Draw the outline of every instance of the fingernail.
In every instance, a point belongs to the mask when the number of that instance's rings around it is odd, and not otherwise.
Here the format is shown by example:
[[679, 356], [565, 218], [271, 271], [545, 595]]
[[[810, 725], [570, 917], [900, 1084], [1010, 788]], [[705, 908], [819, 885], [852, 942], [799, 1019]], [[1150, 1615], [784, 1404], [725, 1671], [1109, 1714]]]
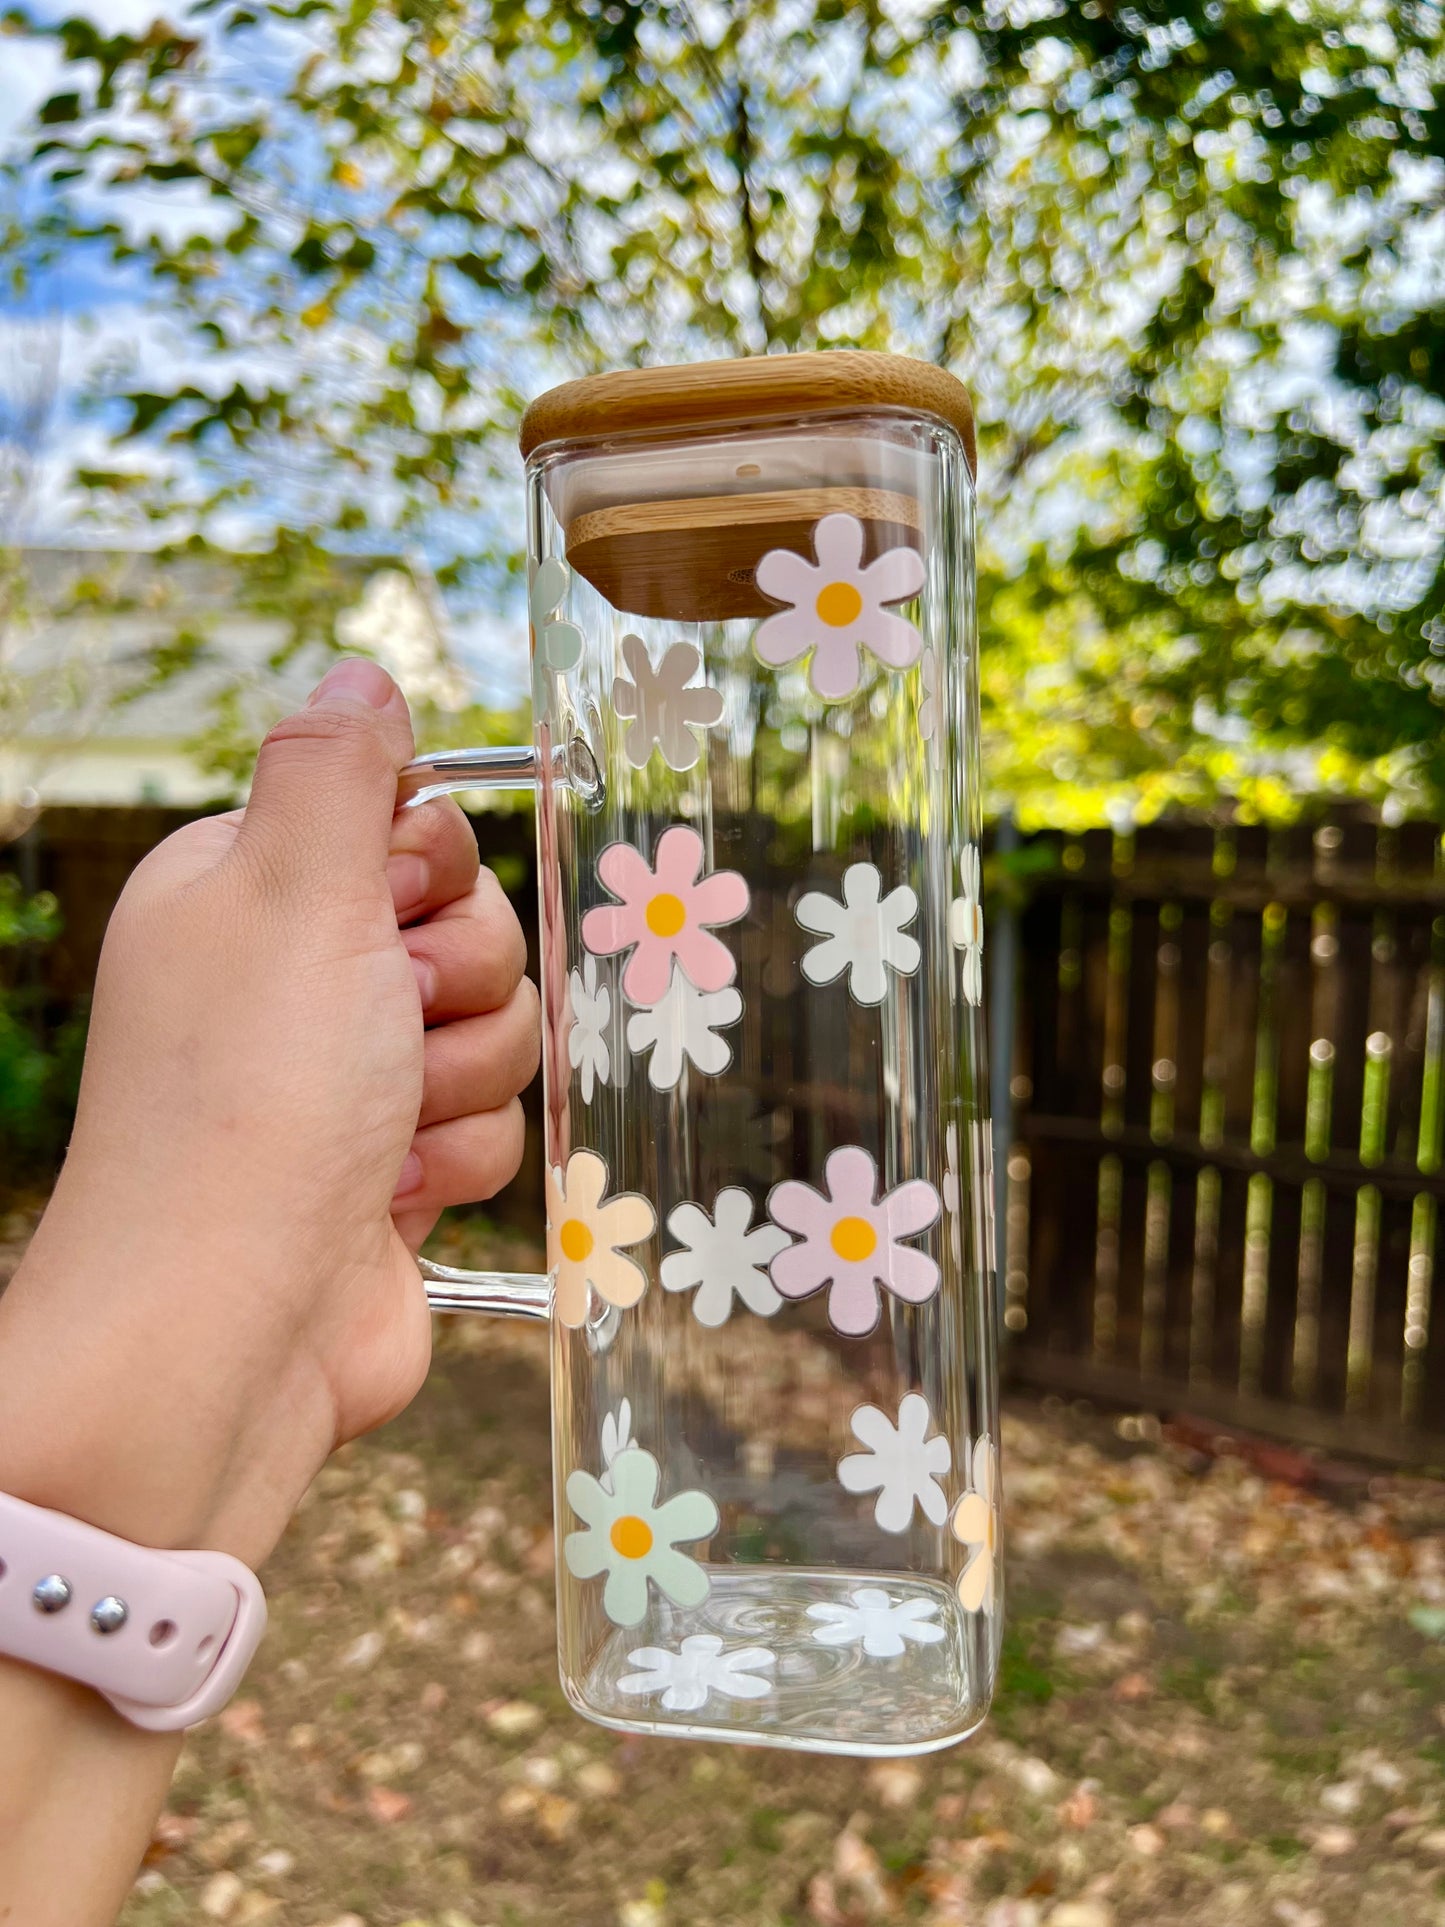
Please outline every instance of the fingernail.
[[394, 1191], [394, 1199], [402, 1198], [420, 1189], [423, 1181], [423, 1170], [421, 1158], [414, 1150], [407, 1154], [402, 1166]]
[[403, 915], [425, 901], [429, 883], [429, 866], [425, 858], [415, 853], [401, 852], [391, 856], [387, 863], [387, 878], [397, 915]]
[[322, 700], [338, 699], [363, 703], [377, 709], [385, 708], [395, 687], [391, 677], [379, 664], [365, 659], [346, 659], [331, 668], [308, 700], [308, 706]]
[[436, 994], [437, 980], [435, 967], [427, 960], [413, 956], [411, 961], [419, 992], [423, 1010], [429, 1008]]

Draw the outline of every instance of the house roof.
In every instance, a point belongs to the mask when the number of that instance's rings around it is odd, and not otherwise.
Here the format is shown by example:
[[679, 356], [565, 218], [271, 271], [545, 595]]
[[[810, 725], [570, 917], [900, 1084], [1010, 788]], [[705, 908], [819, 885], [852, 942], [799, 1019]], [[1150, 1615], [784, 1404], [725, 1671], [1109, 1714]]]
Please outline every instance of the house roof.
[[301, 705], [332, 659], [335, 646], [374, 656], [388, 668], [413, 702], [453, 711], [466, 702], [466, 682], [450, 657], [436, 588], [422, 565], [390, 555], [305, 556], [293, 568], [277, 568], [272, 557], [52, 546], [0, 553], [0, 799], [30, 790], [45, 801], [120, 802], [146, 797], [189, 803], [217, 794], [218, 778], [195, 759], [191, 748], [223, 722], [228, 738], [255, 741], [280, 717]]

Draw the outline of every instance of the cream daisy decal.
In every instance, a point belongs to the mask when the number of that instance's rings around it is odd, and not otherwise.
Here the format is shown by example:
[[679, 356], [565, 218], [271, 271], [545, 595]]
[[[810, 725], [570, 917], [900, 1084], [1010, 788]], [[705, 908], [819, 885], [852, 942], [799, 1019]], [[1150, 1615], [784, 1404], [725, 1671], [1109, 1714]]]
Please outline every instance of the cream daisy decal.
[[663, 1257], [660, 1272], [662, 1286], [669, 1292], [695, 1290], [691, 1308], [698, 1322], [710, 1327], [722, 1326], [731, 1315], [735, 1298], [761, 1317], [772, 1317], [784, 1302], [768, 1276], [768, 1265], [789, 1242], [788, 1234], [768, 1219], [750, 1230], [754, 1207], [752, 1196], [742, 1187], [726, 1187], [716, 1195], [713, 1218], [696, 1202], [680, 1203], [668, 1216], [667, 1229], [684, 1247]]
[[637, 768], [645, 767], [656, 745], [668, 767], [680, 772], [694, 767], [701, 753], [701, 740], [693, 731], [709, 729], [721, 719], [724, 707], [722, 693], [708, 686], [691, 686], [703, 662], [699, 649], [688, 643], [675, 643], [667, 649], [658, 668], [654, 669], [644, 641], [633, 633], [622, 638], [621, 652], [628, 675], [614, 679], [612, 701], [616, 715], [631, 722], [622, 739], [626, 759]]
[[650, 1585], [675, 1604], [689, 1609], [701, 1604], [711, 1587], [708, 1575], [696, 1560], [676, 1550], [677, 1545], [709, 1537], [718, 1528], [719, 1514], [714, 1499], [700, 1490], [688, 1490], [657, 1504], [660, 1468], [652, 1454], [636, 1446], [619, 1453], [610, 1466], [611, 1489], [585, 1471], [575, 1469], [567, 1480], [566, 1497], [585, 1528], [566, 1535], [564, 1561], [575, 1577], [586, 1580], [607, 1573], [602, 1605], [609, 1619], [621, 1626], [637, 1625], [646, 1615]]
[[546, 1182], [548, 1266], [556, 1275], [554, 1306], [559, 1320], [570, 1328], [586, 1322], [589, 1287], [611, 1305], [622, 1309], [637, 1303], [648, 1282], [642, 1266], [621, 1250], [650, 1236], [657, 1225], [653, 1205], [637, 1194], [621, 1194], [603, 1203], [610, 1176], [604, 1160], [594, 1152], [581, 1150], [572, 1153], [565, 1168], [548, 1168]]
[[883, 898], [880, 871], [869, 862], [852, 864], [843, 875], [841, 901], [822, 891], [808, 892], [799, 899], [794, 913], [801, 927], [823, 935], [802, 957], [801, 969], [810, 983], [824, 986], [848, 972], [850, 995], [861, 1005], [876, 1005], [885, 1000], [889, 969], [909, 976], [917, 971], [922, 958], [919, 943], [904, 930], [918, 913], [918, 898], [908, 885], [900, 885]]
[[861, 647], [892, 668], [903, 669], [917, 662], [923, 642], [914, 624], [884, 606], [914, 598], [924, 585], [925, 569], [921, 555], [909, 545], [886, 550], [864, 569], [861, 565], [864, 542], [863, 523], [849, 514], [833, 514], [820, 519], [814, 530], [815, 563], [790, 550], [771, 550], [760, 559], [754, 575], [758, 588], [775, 601], [790, 605], [758, 626], [755, 649], [763, 662], [780, 667], [812, 650], [809, 672], [812, 689], [826, 701], [847, 698], [858, 688], [861, 675]]
[[664, 1648], [646, 1647], [628, 1653], [630, 1663], [645, 1670], [620, 1677], [617, 1688], [628, 1695], [650, 1695], [661, 1690], [661, 1706], [670, 1711], [692, 1711], [702, 1707], [712, 1692], [728, 1698], [757, 1699], [773, 1691], [773, 1683], [758, 1674], [776, 1665], [776, 1654], [764, 1647], [743, 1647], [724, 1652], [724, 1640], [714, 1635], [693, 1635], [684, 1639], [676, 1652]]
[[737, 968], [734, 957], [710, 927], [738, 921], [748, 910], [749, 888], [739, 872], [717, 871], [703, 878], [704, 847], [699, 833], [684, 825], [671, 825], [658, 840], [654, 867], [632, 846], [617, 842], [602, 852], [597, 865], [598, 878], [617, 901], [588, 910], [581, 922], [583, 946], [599, 956], [632, 950], [622, 976], [622, 992], [632, 1004], [646, 1008], [658, 1003], [669, 989], [675, 959], [696, 989], [715, 993], [732, 982]]
[[538, 566], [529, 591], [529, 613], [533, 637], [533, 700], [537, 721], [549, 720], [557, 678], [576, 667], [583, 650], [582, 630], [573, 622], [557, 619], [556, 612], [565, 601], [570, 580], [570, 568], [561, 558], [549, 557]]
[[945, 1629], [932, 1621], [939, 1608], [935, 1600], [915, 1597], [897, 1602], [882, 1588], [864, 1587], [851, 1592], [849, 1604], [821, 1603], [807, 1607], [807, 1617], [819, 1622], [811, 1637], [819, 1643], [832, 1646], [859, 1644], [867, 1656], [881, 1658], [900, 1656], [908, 1644], [936, 1644], [945, 1638]]
[[849, 1426], [865, 1450], [842, 1458], [837, 1467], [839, 1481], [846, 1490], [856, 1493], [878, 1491], [874, 1517], [881, 1530], [898, 1534], [909, 1529], [916, 1505], [933, 1525], [942, 1527], [948, 1519], [948, 1499], [940, 1481], [952, 1466], [949, 1440], [941, 1434], [928, 1437], [933, 1418], [926, 1397], [910, 1392], [900, 1402], [896, 1426], [877, 1406], [865, 1405], [853, 1412]]
[[954, 1535], [972, 1554], [956, 1585], [960, 1602], [969, 1611], [990, 1611], [995, 1593], [998, 1543], [997, 1480], [996, 1450], [986, 1435], [974, 1442], [971, 1455], [970, 1486], [954, 1507], [951, 1526]]
[[801, 1238], [775, 1257], [770, 1268], [774, 1286], [787, 1298], [801, 1298], [829, 1286], [828, 1316], [836, 1331], [851, 1336], [865, 1336], [878, 1324], [883, 1290], [913, 1305], [930, 1299], [940, 1286], [940, 1270], [934, 1258], [899, 1241], [930, 1228], [939, 1219], [939, 1194], [926, 1180], [909, 1180], [878, 1197], [875, 1161], [862, 1147], [848, 1146], [834, 1150], [826, 1160], [822, 1192], [794, 1179], [779, 1183], [770, 1194], [768, 1208], [772, 1221]]
[[580, 971], [574, 968], [570, 973], [569, 984], [572, 1024], [568, 1034], [568, 1053], [571, 1066], [580, 1073], [581, 1094], [584, 1103], [591, 1104], [595, 1085], [607, 1083], [610, 1071], [610, 1054], [606, 1034], [611, 1014], [611, 992], [605, 984], [599, 984], [596, 960], [588, 954]]
[[982, 1003], [984, 930], [981, 900], [981, 865], [978, 848], [971, 843], [965, 845], [960, 860], [961, 893], [953, 902], [950, 913], [950, 933], [953, 944], [963, 952], [963, 985], [966, 1001], [974, 1007]]
[[658, 1003], [633, 1015], [627, 1023], [627, 1047], [636, 1055], [651, 1050], [647, 1076], [654, 1089], [675, 1089], [687, 1060], [706, 1075], [720, 1075], [732, 1061], [731, 1044], [715, 1034], [718, 1028], [736, 1024], [744, 1011], [741, 994], [731, 985], [710, 993], [695, 989], [679, 962], [675, 962], [669, 989]]

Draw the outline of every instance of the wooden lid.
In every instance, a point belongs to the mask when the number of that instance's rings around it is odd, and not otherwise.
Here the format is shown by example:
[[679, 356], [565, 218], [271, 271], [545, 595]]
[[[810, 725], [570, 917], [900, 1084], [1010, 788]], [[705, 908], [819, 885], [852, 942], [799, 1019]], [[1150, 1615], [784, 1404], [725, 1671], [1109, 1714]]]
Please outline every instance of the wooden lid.
[[580, 516], [566, 529], [566, 557], [617, 610], [634, 615], [682, 621], [713, 621], [765, 615], [772, 606], [755, 585], [756, 566], [765, 552], [781, 547], [810, 552], [816, 522], [830, 513], [851, 514], [862, 523], [868, 559], [898, 544], [922, 547], [922, 519], [917, 499], [895, 491], [848, 486], [627, 504]]
[[562, 384], [538, 397], [526, 410], [519, 434], [523, 457], [550, 443], [768, 420], [889, 408], [931, 415], [955, 429], [963, 440], [971, 473], [976, 473], [975, 425], [967, 391], [955, 377], [927, 362], [879, 352], [832, 350], [710, 361], [688, 365], [619, 370]]

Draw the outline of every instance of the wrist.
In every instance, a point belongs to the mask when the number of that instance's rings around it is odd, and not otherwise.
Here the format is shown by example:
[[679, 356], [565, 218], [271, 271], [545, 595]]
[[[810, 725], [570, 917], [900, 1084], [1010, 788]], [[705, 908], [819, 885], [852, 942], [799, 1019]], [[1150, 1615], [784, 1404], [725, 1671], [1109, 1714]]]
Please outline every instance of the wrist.
[[48, 1261], [26, 1258], [0, 1303], [0, 1351], [5, 1389], [0, 1399], [0, 1490], [142, 1544], [168, 1550], [224, 1550], [255, 1568], [268, 1555], [334, 1440], [330, 1405], [300, 1363], [262, 1381], [238, 1369], [234, 1355], [218, 1355], [214, 1330], [148, 1318], [141, 1290], [108, 1307], [104, 1322], [87, 1327], [71, 1315], [74, 1303], [93, 1302], [93, 1291], [72, 1295], [67, 1277]]

